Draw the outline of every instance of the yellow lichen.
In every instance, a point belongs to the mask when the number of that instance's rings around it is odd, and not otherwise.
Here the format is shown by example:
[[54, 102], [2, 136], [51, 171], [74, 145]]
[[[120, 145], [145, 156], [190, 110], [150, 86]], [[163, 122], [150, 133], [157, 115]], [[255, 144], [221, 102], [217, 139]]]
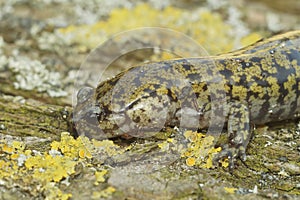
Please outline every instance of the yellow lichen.
[[280, 88], [279, 84], [278, 83], [278, 79], [277, 79], [274, 77], [270, 76], [266, 78], [267, 82], [269, 83], [270, 87], [269, 86], [267, 90], [269, 95], [270, 96], [279, 96], [280, 94], [279, 90]]
[[97, 185], [100, 183], [105, 181], [104, 175], [106, 175], [108, 171], [107, 170], [104, 170], [100, 171], [96, 171], [95, 174], [96, 180], [94, 184]]
[[56, 184], [49, 182], [51, 183], [48, 183], [43, 187], [44, 191], [45, 195], [46, 193], [46, 198], [44, 199], [49, 200], [54, 200], [58, 199], [63, 200], [67, 200], [72, 197], [72, 194], [67, 193], [63, 193], [59, 188], [54, 185]]
[[132, 146], [131, 145], [125, 148], [123, 148], [115, 144], [114, 143], [113, 141], [109, 140], [104, 140], [100, 141], [92, 139], [91, 143], [95, 149], [95, 152], [98, 153], [103, 153], [103, 152], [109, 156], [112, 156], [120, 154], [132, 148]]
[[5, 177], [9, 177], [13, 174], [11, 166], [11, 162], [7, 162], [3, 160], [0, 160], [0, 177], [1, 179]]
[[174, 143], [174, 139], [172, 138], [167, 138], [167, 142], [172, 143]]
[[86, 151], [84, 149], [80, 149], [78, 153], [78, 155], [80, 158], [84, 158], [86, 154]]
[[26, 145], [22, 142], [18, 141], [13, 141], [12, 143], [12, 147], [17, 151], [23, 151], [24, 150]]
[[75, 139], [67, 132], [63, 132], [61, 135], [61, 141], [59, 142], [55, 141], [51, 143], [51, 148], [54, 150], [59, 150], [66, 156], [73, 158], [79, 157], [82, 158], [90, 158], [92, 157], [91, 152], [91, 150], [87, 148], [92, 146], [88, 138], [84, 137], [81, 136], [76, 139]]
[[190, 157], [186, 159], [186, 164], [189, 166], [194, 166], [196, 162], [195, 158], [191, 157]]
[[[115, 34], [127, 30], [143, 27], [146, 25], [148, 27], [159, 27], [170, 28], [188, 35], [201, 45], [211, 54], [216, 54], [231, 51], [235, 43], [237, 42], [234, 34], [231, 34], [233, 28], [224, 22], [219, 14], [201, 10], [193, 12], [193, 13], [187, 10], [169, 6], [162, 10], [156, 9], [147, 4], [138, 4], [137, 6], [131, 9], [123, 8], [118, 8], [112, 11], [107, 20], [98, 22], [94, 24], [75, 26], [72, 25], [65, 28], [59, 29], [58, 33], [66, 37], [70, 38], [71, 41], [80, 45], [79, 49], [94, 48]], [[241, 42], [246, 45], [255, 41], [260, 37], [255, 33], [244, 38]], [[168, 53], [160, 57], [162, 59], [174, 58], [174, 55]], [[187, 51], [187, 55], [180, 55], [183, 56], [188, 56], [189, 54]], [[155, 35], [154, 38], [159, 36]]]
[[227, 157], [226, 159], [219, 161], [221, 162], [221, 166], [225, 168], [227, 168], [229, 166], [229, 162]]
[[165, 141], [162, 142], [158, 144], [158, 147], [163, 150], [168, 150], [169, 148], [169, 142], [165, 140]]
[[224, 189], [227, 193], [232, 194], [234, 194], [237, 189], [237, 188], [224, 187]]
[[2, 148], [2, 151], [6, 153], [10, 153], [9, 154], [13, 152], [13, 148], [5, 144], [4, 144]]
[[29, 157], [25, 162], [25, 167], [30, 170], [33, 170], [33, 177], [42, 181], [53, 181], [58, 182], [62, 179], [75, 172], [74, 168], [76, 164], [76, 162], [71, 160], [69, 157], [57, 156], [53, 156], [45, 154], [46, 155], [41, 155]]
[[92, 199], [106, 198], [112, 195], [112, 193], [113, 193], [117, 190], [113, 187], [110, 186], [105, 189], [100, 191], [97, 191], [93, 192], [92, 197]]
[[[214, 167], [213, 163], [213, 159], [215, 155], [221, 151], [221, 147], [215, 148], [214, 147], [214, 140], [215, 138], [211, 136], [205, 136], [205, 134], [195, 132], [191, 131], [185, 131], [184, 135], [190, 142], [185, 150], [181, 152], [181, 156], [185, 158], [186, 158], [186, 164], [189, 166], [197, 166], [203, 168], [212, 168]], [[226, 167], [226, 161], [222, 161], [222, 166]]]
[[56, 141], [54, 141], [50, 144], [51, 148], [51, 149], [56, 150], [58, 150], [60, 145], [60, 142]]
[[293, 87], [296, 83], [296, 79], [294, 74], [292, 74], [288, 76], [288, 80], [287, 81], [283, 83], [284, 87], [284, 89], [288, 90], [289, 93], [292, 93]]
[[12, 160], [14, 160], [18, 158], [20, 156], [17, 154], [12, 154], [11, 157]]
[[[54, 141], [50, 144], [51, 150], [48, 152], [44, 152], [34, 151], [27, 149], [25, 144], [21, 142], [15, 142], [9, 143], [4, 140], [0, 140], [0, 151], [2, 152], [4, 160], [0, 160], [0, 179], [6, 178], [10, 178], [14, 180], [22, 180], [21, 183], [28, 184], [38, 184], [37, 192], [41, 192], [45, 195], [45, 199], [69, 199], [73, 195], [62, 192], [58, 186], [61, 181], [65, 180], [75, 173], [75, 166], [80, 162], [85, 162], [85, 166], [89, 166], [90, 160], [92, 156], [92, 152], [97, 152], [100, 148], [107, 154], [112, 153], [111, 147], [114, 147], [114, 154], [117, 154], [117, 151], [122, 148], [118, 146], [111, 141], [98, 142], [93, 142], [85, 137], [80, 137], [75, 139], [65, 132], [61, 134], [61, 141]], [[107, 170], [104, 170], [95, 172], [96, 180], [95, 184], [99, 184], [105, 181], [104, 176], [107, 172]], [[102, 192], [100, 196], [107, 196], [111, 194], [114, 189], [108, 188]], [[118, 153], [126, 151], [126, 148]], [[93, 143], [98, 145], [93, 147]]]
[[174, 138], [164, 138], [162, 141], [157, 144], [157, 145], [160, 149], [161, 152], [165, 152], [167, 153], [172, 152], [176, 152], [181, 151], [182, 147], [181, 143], [176, 139]]
[[256, 33], [252, 33], [242, 38], [241, 41], [242, 46], [247, 46], [255, 42], [256, 41], [260, 40], [262, 37], [260, 34]]
[[256, 83], [255, 81], [250, 87], [250, 91], [252, 91], [254, 93], [262, 94], [263, 95], [264, 88]]

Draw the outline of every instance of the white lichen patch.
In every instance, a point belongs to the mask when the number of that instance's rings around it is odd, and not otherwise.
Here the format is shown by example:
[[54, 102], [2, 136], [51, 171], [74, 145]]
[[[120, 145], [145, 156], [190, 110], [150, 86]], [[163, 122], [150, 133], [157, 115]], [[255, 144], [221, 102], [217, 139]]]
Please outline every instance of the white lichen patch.
[[212, 11], [217, 11], [218, 9], [222, 9], [226, 12], [227, 16], [226, 23], [230, 25], [232, 28], [230, 31], [230, 35], [235, 37], [234, 44], [234, 49], [236, 49], [240, 48], [246, 44], [242, 44], [242, 39], [248, 36], [250, 32], [249, 28], [247, 26], [243, 21], [243, 15], [241, 9], [235, 6], [237, 5], [232, 5], [229, 0], [217, 1], [219, 0], [211, 0], [207, 1], [207, 3], [208, 8]]
[[96, 22], [103, 17], [109, 15], [109, 14], [113, 9], [122, 7], [123, 8], [131, 8], [135, 5], [129, 0], [121, 0], [123, 1], [115, 0], [96, 0], [90, 1], [74, 0], [76, 6], [75, 7], [75, 14], [77, 17], [78, 23], [87, 24], [91, 24]]
[[6, 65], [7, 65], [8, 61], [7, 57], [4, 55], [3, 48], [5, 44], [5, 43], [2, 37], [0, 35], [0, 70], [3, 70]]
[[[75, 23], [84, 24], [91, 24], [96, 22], [102, 18], [108, 15], [113, 9], [118, 8], [131, 8], [136, 4], [132, 1], [128, 0], [121, 0], [123, 1], [115, 0], [93, 0], [89, 1], [75, 0], [71, 0], [73, 6], [74, 4], [74, 6], [70, 12], [73, 17]], [[41, 3], [43, 3], [47, 5], [54, 4], [66, 4], [70, 2], [71, 1], [66, 0], [41, 0]], [[56, 20], [55, 20], [55, 24], [60, 23]], [[52, 19], [57, 19], [56, 16]]]
[[27, 157], [25, 154], [20, 154], [18, 158], [17, 159], [18, 165], [19, 167], [23, 166], [24, 162], [26, 161]]
[[13, 10], [12, 4], [11, 1], [2, 1], [4, 2], [0, 2], [0, 20], [7, 14], [12, 12]]
[[68, 37], [63, 37], [60, 35], [56, 34], [56, 32], [52, 33], [44, 32], [37, 38], [38, 45], [40, 50], [46, 50], [52, 52], [60, 52], [60, 50], [61, 48], [69, 45], [70, 43], [68, 39]]
[[148, 3], [152, 6], [157, 9], [163, 9], [167, 7], [168, 6], [172, 5], [172, 4], [171, 0], [163, 0], [165, 1], [157, 0], [148, 0]]
[[0, 70], [4, 69], [4, 68], [7, 64], [8, 61], [6, 56], [1, 54], [1, 51], [0, 54]]
[[0, 35], [0, 53], [2, 53], [2, 48], [4, 47], [5, 43], [2, 37]]
[[66, 96], [68, 92], [61, 90], [61, 78], [59, 72], [52, 72], [47, 69], [46, 66], [39, 61], [35, 60], [28, 59], [30, 58], [18, 56], [20, 57], [10, 58], [8, 62], [8, 67], [15, 75], [14, 87], [17, 89], [30, 90], [35, 90], [39, 92], [46, 92], [52, 97], [57, 97]]

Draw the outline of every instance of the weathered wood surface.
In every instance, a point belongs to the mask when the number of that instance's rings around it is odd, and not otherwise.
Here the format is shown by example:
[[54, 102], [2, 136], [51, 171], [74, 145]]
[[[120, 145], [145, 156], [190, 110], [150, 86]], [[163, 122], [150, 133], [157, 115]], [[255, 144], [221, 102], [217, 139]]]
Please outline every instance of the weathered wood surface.
[[0, 96], [0, 108], [1, 112], [0, 119], [0, 134], [17, 136], [20, 137], [28, 137], [26, 136], [45, 138], [58, 139], [62, 131], [68, 131], [68, 120], [69, 114], [71, 110], [69, 106], [63, 106], [47, 104], [40, 102], [36, 100], [26, 100], [22, 97]]

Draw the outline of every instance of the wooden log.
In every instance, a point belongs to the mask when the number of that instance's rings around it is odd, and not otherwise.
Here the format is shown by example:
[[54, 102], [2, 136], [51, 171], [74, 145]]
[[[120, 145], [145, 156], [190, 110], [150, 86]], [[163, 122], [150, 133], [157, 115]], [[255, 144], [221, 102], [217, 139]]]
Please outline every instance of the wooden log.
[[6, 96], [2, 95], [0, 98], [0, 108], [1, 112], [0, 117], [0, 134], [5, 135], [9, 135], [21, 137], [32, 136], [41, 138], [45, 138], [58, 139], [62, 131], [68, 131], [68, 126], [69, 118], [71, 111], [71, 106], [65, 106], [55, 105], [43, 103], [39, 101], [30, 99], [26, 100], [22, 97], [18, 96], [15, 97], [11, 96]]

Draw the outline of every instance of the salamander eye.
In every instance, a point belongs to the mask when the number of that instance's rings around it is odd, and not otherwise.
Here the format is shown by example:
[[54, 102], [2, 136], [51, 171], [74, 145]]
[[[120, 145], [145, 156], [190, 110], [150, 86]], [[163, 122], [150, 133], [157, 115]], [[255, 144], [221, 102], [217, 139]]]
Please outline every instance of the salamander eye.
[[92, 97], [93, 93], [94, 93], [94, 89], [91, 87], [83, 87], [78, 91], [77, 96], [77, 103], [80, 104], [84, 103], [86, 101], [91, 97]]

